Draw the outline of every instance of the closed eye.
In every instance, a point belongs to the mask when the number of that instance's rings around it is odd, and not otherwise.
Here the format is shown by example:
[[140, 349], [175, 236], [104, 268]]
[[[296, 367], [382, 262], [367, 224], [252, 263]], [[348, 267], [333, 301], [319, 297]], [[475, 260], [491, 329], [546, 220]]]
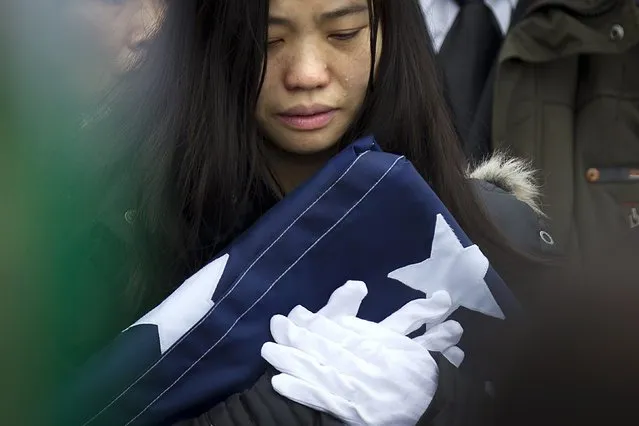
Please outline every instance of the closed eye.
[[332, 40], [345, 41], [350, 40], [356, 37], [362, 30], [363, 29], [358, 29], [356, 30], [347, 32], [335, 33], [329, 35], [329, 38], [334, 39]]

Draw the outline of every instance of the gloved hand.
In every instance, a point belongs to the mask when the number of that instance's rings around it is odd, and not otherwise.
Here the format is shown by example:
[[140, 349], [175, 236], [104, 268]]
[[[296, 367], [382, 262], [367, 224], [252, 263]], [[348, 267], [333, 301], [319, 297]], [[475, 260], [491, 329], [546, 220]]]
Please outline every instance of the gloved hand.
[[[271, 329], [275, 342], [267, 342], [262, 349], [262, 356], [281, 373], [272, 379], [273, 388], [283, 396], [306, 406], [331, 414], [350, 425], [384, 425], [403, 426], [414, 425], [429, 406], [437, 388], [438, 367], [428, 350], [450, 351], [459, 342], [463, 330], [456, 321], [441, 322], [448, 314], [452, 304], [449, 294], [443, 291], [434, 293], [430, 298], [413, 300], [378, 324], [357, 318], [356, 314], [367, 291], [364, 283], [350, 281], [335, 291], [326, 306], [315, 314], [300, 306], [293, 309], [287, 318], [280, 315], [271, 318]], [[405, 337], [425, 324], [437, 324], [415, 340]]]

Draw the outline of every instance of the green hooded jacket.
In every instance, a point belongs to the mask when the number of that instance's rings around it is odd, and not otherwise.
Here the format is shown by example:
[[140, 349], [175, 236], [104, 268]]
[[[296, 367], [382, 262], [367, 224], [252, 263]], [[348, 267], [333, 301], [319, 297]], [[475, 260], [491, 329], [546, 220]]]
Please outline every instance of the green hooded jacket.
[[532, 159], [534, 166], [542, 172], [544, 210], [551, 219], [551, 233], [566, 254], [574, 255], [577, 260], [600, 255], [607, 245], [618, 246], [622, 241], [629, 244], [629, 250], [639, 250], [639, 7], [634, 0], [520, 0], [518, 22], [508, 33], [500, 54], [494, 94], [492, 144], [494, 148], [506, 150], [515, 155]]

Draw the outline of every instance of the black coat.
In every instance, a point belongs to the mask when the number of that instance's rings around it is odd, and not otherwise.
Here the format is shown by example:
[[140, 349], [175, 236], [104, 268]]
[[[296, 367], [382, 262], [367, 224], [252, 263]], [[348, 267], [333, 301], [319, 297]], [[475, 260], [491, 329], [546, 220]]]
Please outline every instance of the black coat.
[[[322, 413], [293, 402], [277, 394], [271, 386], [270, 381], [274, 374], [271, 369], [249, 390], [233, 396], [196, 419], [182, 422], [174, 426], [285, 426], [289, 425], [312, 426], [342, 426], [342, 422], [328, 414]], [[459, 374], [459, 370], [442, 357], [436, 357], [439, 368], [439, 386], [429, 407], [416, 426], [460, 426], [467, 425], [480, 426], [489, 424], [492, 413], [491, 398], [484, 390], [484, 386], [466, 379], [463, 375]]]

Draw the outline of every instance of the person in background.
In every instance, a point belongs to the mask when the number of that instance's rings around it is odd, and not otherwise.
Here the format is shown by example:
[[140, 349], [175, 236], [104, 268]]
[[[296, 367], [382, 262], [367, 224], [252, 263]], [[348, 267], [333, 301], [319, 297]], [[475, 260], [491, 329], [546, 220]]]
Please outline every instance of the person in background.
[[2, 158], [8, 167], [3, 167], [3, 223], [8, 229], [0, 251], [3, 255], [2, 272], [6, 320], [9, 352], [11, 369], [5, 377], [3, 395], [11, 394], [4, 420], [6, 424], [29, 424], [28, 415], [36, 411], [23, 408], [47, 394], [91, 354], [121, 330], [137, 313], [124, 304], [122, 294], [131, 274], [127, 252], [131, 231], [126, 214], [133, 196], [133, 181], [127, 174], [134, 165], [127, 159], [125, 146], [115, 145], [108, 135], [114, 127], [98, 127], [110, 110], [111, 95], [119, 80], [134, 71], [139, 60], [143, 59], [146, 46], [163, 19], [163, 2], [155, 0], [131, 0], [115, 2], [103, 0], [64, 0], [60, 1], [12, 2], [2, 9], [3, 35], [3, 67], [0, 87]]
[[[433, 52], [451, 119], [466, 157], [471, 164], [481, 164], [480, 168], [500, 190], [517, 193], [520, 199], [533, 199], [540, 194], [528, 192], [526, 185], [512, 185], [520, 174], [504, 153], [512, 154], [507, 148], [500, 152], [494, 143], [492, 130], [494, 89], [501, 48], [511, 29], [517, 25], [527, 6], [527, 2], [518, 0], [420, 0], [420, 5], [432, 42]], [[524, 249], [542, 261], [544, 268], [536, 268], [537, 275], [530, 277], [530, 284], [521, 287], [530, 290], [520, 296], [521, 300], [526, 301], [526, 305], [536, 311], [537, 302], [541, 300], [536, 289], [543, 282], [559, 273], [564, 262], [556, 236], [550, 230], [551, 216], [538, 210], [535, 218], [536, 238], [525, 238], [529, 243]], [[501, 215], [502, 209], [493, 209], [492, 216], [507, 234], [520, 234], [531, 228], [521, 226], [520, 219], [522, 215]], [[536, 182], [540, 176], [534, 166], [535, 173], [529, 176]], [[520, 154], [520, 159], [531, 160], [527, 155]], [[499, 204], [499, 196], [491, 204]]]
[[559, 1], [550, 3], [534, 0], [490, 0], [482, 1], [426, 0], [421, 3], [433, 40], [453, 116], [467, 156], [474, 162], [492, 152], [507, 152], [528, 160], [539, 173], [543, 189], [542, 199], [549, 234], [540, 234], [540, 239], [551, 244], [555, 253], [575, 264], [586, 265], [623, 241], [628, 251], [636, 251], [639, 243], [639, 187], [636, 182], [639, 174], [637, 87], [639, 31], [639, 10], [636, 0]]
[[541, 176], [543, 186], [542, 201], [550, 220], [548, 226], [560, 252], [580, 267], [586, 267], [622, 244], [630, 254], [639, 250], [639, 45], [639, 8], [635, 0], [596, 0], [589, 2], [562, 0], [550, 3], [539, 0], [520, 0], [521, 15], [506, 36], [497, 67], [494, 93], [491, 142], [492, 149], [507, 151], [530, 160]]
[[518, 0], [419, 0], [422, 8], [432, 40], [451, 113], [464, 150], [469, 159], [476, 162], [481, 161], [493, 151], [490, 142], [492, 110], [492, 94], [495, 70], [499, 52], [507, 32], [516, 19]]

